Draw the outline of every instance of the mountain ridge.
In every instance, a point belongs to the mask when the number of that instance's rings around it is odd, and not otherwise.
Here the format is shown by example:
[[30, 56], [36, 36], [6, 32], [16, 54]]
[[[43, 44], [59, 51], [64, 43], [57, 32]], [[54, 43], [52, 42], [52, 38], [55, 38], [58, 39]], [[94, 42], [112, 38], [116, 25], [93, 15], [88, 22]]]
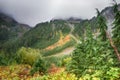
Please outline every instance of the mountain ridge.
[[[39, 23], [34, 27], [32, 28], [30, 28], [30, 26], [23, 24], [21, 24], [16, 21], [10, 17], [3, 14], [1, 14], [0, 21], [1, 21], [0, 26], [1, 30], [0, 37], [1, 38], [0, 43], [1, 44], [0, 46], [1, 50], [3, 48], [8, 48], [12, 47], [8, 45], [11, 45], [7, 43], [11, 43], [11, 44], [14, 50], [14, 44], [16, 44], [15, 49], [16, 47], [16, 50], [20, 48], [21, 47], [28, 47], [40, 49], [44, 49], [56, 43], [60, 38], [60, 34], [62, 33], [64, 37], [67, 35], [71, 34], [72, 35], [71, 37], [72, 39], [74, 35], [74, 39], [78, 39], [79, 37], [83, 36], [85, 32], [84, 32], [87, 26], [86, 24], [89, 23], [89, 25], [92, 28], [93, 32], [96, 32], [97, 26], [98, 26], [96, 21], [97, 21], [96, 17], [93, 17], [93, 18], [89, 20], [87, 19], [85, 20], [77, 18], [72, 17], [64, 20], [65, 19], [54, 19], [49, 22]], [[107, 24], [109, 25], [109, 30], [112, 27], [110, 23], [114, 20], [114, 16], [112, 7], [108, 7], [104, 9], [101, 12], [105, 18], [106, 18], [108, 22]], [[71, 29], [70, 25], [73, 25], [74, 28], [71, 33]], [[3, 41], [2, 39], [1, 37], [3, 37]]]
[[19, 38], [26, 32], [31, 28], [27, 25], [23, 24], [21, 24], [16, 21], [11, 17], [5, 14], [1, 13], [0, 14], [0, 49], [4, 47], [6, 45], [7, 47], [8, 45], [7, 46], [8, 43], [8, 42], [12, 41], [10, 40], [14, 41]]

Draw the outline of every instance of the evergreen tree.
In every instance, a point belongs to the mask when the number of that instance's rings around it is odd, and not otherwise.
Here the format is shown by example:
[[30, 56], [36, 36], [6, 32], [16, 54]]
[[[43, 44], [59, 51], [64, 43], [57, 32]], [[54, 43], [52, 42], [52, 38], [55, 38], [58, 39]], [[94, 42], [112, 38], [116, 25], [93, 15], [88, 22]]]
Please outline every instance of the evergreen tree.
[[[93, 80], [93, 78], [97, 76], [101, 80], [109, 80], [111, 79], [107, 76], [112, 76], [110, 75], [112, 74], [108, 75], [108, 73], [111, 69], [112, 68], [114, 69], [118, 63], [117, 64], [117, 59], [113, 53], [112, 47], [111, 46], [108, 40], [107, 41], [106, 32], [107, 28], [104, 17], [102, 16], [101, 15], [99, 11], [98, 12], [98, 19], [100, 20], [98, 20], [100, 28], [100, 37], [99, 37], [95, 39], [94, 38], [92, 34], [92, 32], [89, 26], [86, 31], [85, 38], [83, 38], [81, 39], [81, 43], [79, 44], [78, 45], [74, 51], [71, 57], [72, 59], [70, 63], [70, 64], [67, 69], [69, 69], [67, 70], [75, 74], [76, 74], [77, 77], [81, 77], [85, 76], [90, 77], [84, 80]], [[101, 39], [102, 37], [102, 41]]]
[[97, 16], [98, 24], [100, 31], [100, 37], [102, 37], [102, 40], [105, 41], [107, 40], [106, 32], [108, 28], [106, 24], [106, 20], [99, 11], [100, 10], [96, 9], [97, 11]]
[[115, 14], [115, 19], [113, 24], [114, 24], [113, 30], [112, 34], [113, 32], [113, 39], [114, 43], [119, 50], [120, 52], [120, 11], [118, 9], [118, 4], [116, 2], [113, 9]]
[[99, 72], [100, 70], [100, 74], [99, 77], [101, 77], [101, 79], [106, 79], [105, 75], [108, 75], [106, 74], [107, 70], [111, 69], [109, 68], [113, 66], [116, 65], [112, 63], [117, 62], [113, 59], [114, 57], [113, 52], [111, 47], [108, 41], [100, 41], [102, 40], [98, 38], [96, 39], [93, 38], [92, 33], [89, 27], [88, 27], [86, 31], [86, 35], [85, 38], [86, 36], [85, 40], [84, 37], [82, 41], [81, 39], [82, 43], [80, 45], [79, 43], [76, 49], [73, 53], [72, 55], [72, 59], [70, 65], [69, 67], [68, 65], [68, 71], [72, 72], [78, 76], [78, 77], [85, 76], [88, 74], [92, 75], [96, 74], [97, 70]]

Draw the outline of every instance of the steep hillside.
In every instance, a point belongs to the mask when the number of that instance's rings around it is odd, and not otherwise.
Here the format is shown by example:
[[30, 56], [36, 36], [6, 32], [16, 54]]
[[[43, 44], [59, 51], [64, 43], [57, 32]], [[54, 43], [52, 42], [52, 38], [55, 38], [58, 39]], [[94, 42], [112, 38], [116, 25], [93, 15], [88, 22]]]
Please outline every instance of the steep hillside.
[[14, 19], [2, 13], [0, 13], [0, 49], [5, 49], [7, 47], [11, 47], [8, 45], [12, 45], [12, 43], [13, 43], [19, 38], [26, 32], [31, 28], [27, 25], [17, 23]]
[[[120, 80], [120, 56], [119, 52], [120, 52], [119, 46], [120, 42], [119, 40], [120, 38], [120, 34], [118, 34], [120, 27], [120, 14], [118, 10], [117, 9], [117, 5], [115, 5], [115, 9], [113, 13], [113, 7], [107, 7], [100, 13], [98, 9], [98, 12], [97, 17], [93, 17], [93, 18], [89, 20], [85, 20], [77, 18], [72, 17], [68, 19], [54, 19], [49, 22], [40, 23], [35, 26], [36, 27], [31, 28], [27, 25], [18, 23], [12, 18], [4, 14], [0, 13], [0, 80]], [[112, 36], [107, 32], [110, 31], [111, 31], [112, 25], [114, 21], [114, 29], [112, 29], [113, 33], [112, 31], [113, 36]], [[107, 24], [108, 26], [108, 31], [107, 30]]]
[[[5, 15], [1, 13], [0, 14], [0, 49], [5, 49], [9, 51], [11, 51], [11, 49], [14, 49], [15, 51], [20, 48], [23, 47], [29, 47], [39, 49], [48, 49], [50, 48], [55, 49], [58, 45], [64, 46], [67, 42], [64, 41], [65, 38], [68, 37], [70, 38], [70, 42], [72, 38], [75, 42], [76, 42], [78, 38], [83, 36], [85, 32], [87, 26], [90, 26], [92, 28], [93, 32], [97, 32], [97, 26], [98, 28], [97, 21], [96, 17], [91, 18], [93, 19], [87, 20], [87, 19], [85, 20], [77, 18], [72, 17], [68, 19], [62, 20], [64, 19], [56, 19], [52, 20], [49, 22], [42, 23], [38, 24], [33, 28], [30, 29], [30, 27], [26, 25], [17, 23], [15, 20], [10, 17]], [[111, 23], [113, 22], [114, 18], [113, 8], [111, 7], [107, 7], [101, 12], [106, 19], [108, 23], [108, 27], [110, 31], [112, 26]], [[63, 41], [64, 43], [64, 45], [61, 45], [60, 40], [61, 42]], [[61, 36], [62, 34], [62, 38]], [[17, 45], [14, 45], [15, 44]]]
[[27, 47], [31, 47], [36, 48], [43, 49], [55, 43], [60, 39], [60, 35], [61, 35], [65, 36], [69, 34], [71, 30], [69, 26], [68, 25], [67, 23], [66, 25], [66, 21], [62, 21], [58, 20], [60, 21], [52, 21], [48, 23], [49, 22], [39, 24], [35, 27], [30, 30], [31, 31], [26, 32], [22, 38], [20, 40], [21, 43], [19, 43], [23, 46]]
[[[89, 20], [85, 20], [73, 21], [71, 22], [70, 20], [69, 22], [75, 25], [75, 30], [74, 28], [73, 34], [77, 37], [79, 37], [83, 35], [85, 31], [85, 28], [88, 26], [90, 26], [92, 28], [93, 32], [97, 32], [97, 30], [96, 29], [100, 26], [97, 25], [97, 21], [96, 17], [93, 17], [93, 18]], [[112, 24], [114, 20], [114, 15], [115, 15], [113, 10], [113, 6], [109, 6], [111, 7], [107, 7], [101, 11], [102, 14], [105, 18], [107, 21], [108, 29], [111, 33], [111, 31], [113, 25]], [[120, 3], [118, 6], [118, 7], [120, 11]], [[87, 24], [89, 23], [89, 25], [86, 25]]]

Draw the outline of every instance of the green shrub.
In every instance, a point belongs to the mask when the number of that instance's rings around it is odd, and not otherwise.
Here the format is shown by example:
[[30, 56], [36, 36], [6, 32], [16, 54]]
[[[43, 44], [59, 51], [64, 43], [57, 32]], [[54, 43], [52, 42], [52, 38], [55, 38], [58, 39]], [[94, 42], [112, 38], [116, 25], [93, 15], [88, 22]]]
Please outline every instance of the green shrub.
[[110, 80], [116, 79], [120, 79], [120, 75], [119, 77], [120, 72], [120, 68], [116, 67], [111, 67], [107, 72], [106, 74], [108, 75], [106, 77]]
[[47, 69], [46, 67], [45, 60], [44, 60], [41, 58], [40, 58], [34, 63], [33, 67], [30, 72], [32, 76], [35, 72], [38, 72], [42, 74], [46, 73]]
[[4, 55], [0, 54], [0, 65], [8, 65], [8, 63], [6, 57]]
[[17, 53], [17, 58], [20, 63], [23, 63], [33, 65], [33, 64], [40, 56], [40, 51], [36, 49], [34, 49], [22, 47], [22, 48], [19, 49]]
[[71, 60], [72, 58], [68, 56], [66, 58], [65, 56], [62, 60], [62, 64], [60, 65], [64, 66], [67, 66]]
[[51, 65], [51, 64], [55, 64], [57, 66], [61, 66], [61, 58], [59, 57], [48, 57], [44, 58], [47, 64], [46, 65], [48, 69]]
[[[48, 68], [52, 65], [50, 64], [54, 64], [59, 67], [65, 67], [67, 65], [70, 58], [70, 55], [65, 55], [63, 56], [55, 57], [53, 56], [49, 57], [45, 57], [44, 59], [46, 63], [46, 67]], [[68, 61], [67, 62], [67, 60], [68, 60]]]

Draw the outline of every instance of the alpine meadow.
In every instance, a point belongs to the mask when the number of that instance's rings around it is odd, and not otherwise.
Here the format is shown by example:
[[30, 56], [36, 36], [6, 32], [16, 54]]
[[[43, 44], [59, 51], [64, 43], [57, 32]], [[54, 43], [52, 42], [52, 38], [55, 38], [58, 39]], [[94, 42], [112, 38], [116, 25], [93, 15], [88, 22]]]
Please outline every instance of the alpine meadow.
[[[103, 9], [104, 10], [99, 10], [99, 8], [93, 9], [96, 10], [96, 16], [95, 16], [90, 19], [83, 19], [79, 17], [74, 17], [74, 16], [67, 18], [63, 18], [59, 17], [59, 18], [54, 17], [49, 21], [41, 22], [32, 27], [28, 24], [22, 23], [16, 20], [17, 18], [14, 17], [1, 10], [3, 7], [0, 8], [0, 80], [120, 80], [120, 5], [117, 1], [113, 0], [112, 2], [112, 6], [109, 6]], [[18, 14], [17, 11], [16, 14]], [[43, 18], [45, 18], [44, 15]], [[89, 11], [88, 14], [89, 16]]]

